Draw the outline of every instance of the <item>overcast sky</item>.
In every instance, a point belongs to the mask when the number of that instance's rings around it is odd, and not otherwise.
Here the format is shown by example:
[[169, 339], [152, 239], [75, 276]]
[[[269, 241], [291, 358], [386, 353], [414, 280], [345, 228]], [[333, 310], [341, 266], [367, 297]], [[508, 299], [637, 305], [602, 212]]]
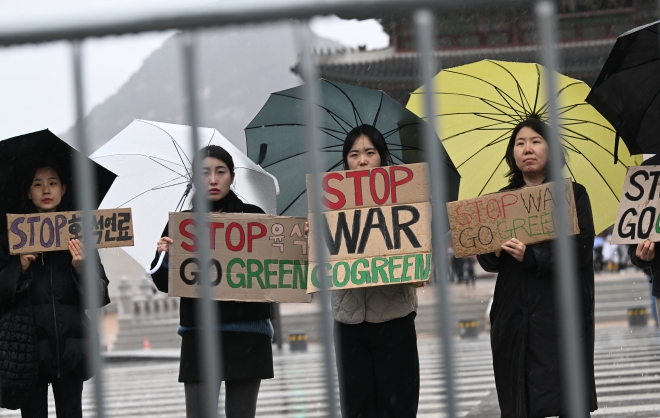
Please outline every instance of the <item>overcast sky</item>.
[[[60, 42], [33, 46], [0, 48], [0, 139], [6, 138], [41, 129], [48, 128], [57, 133], [65, 131], [73, 124], [74, 118], [70, 48], [67, 43]], [[162, 44], [174, 32], [167, 32], [87, 40], [83, 48], [87, 108], [90, 109], [115, 93], [126, 80], [139, 69], [145, 58]], [[379, 49], [387, 46], [388, 38], [377, 21], [347, 21], [332, 16], [313, 19], [311, 26], [316, 34], [355, 48], [360, 45], [367, 45], [367, 49]], [[121, 0], [61, 0], [57, 2], [41, 0], [3, 0], [0, 4], [0, 15], [3, 20], [13, 17], [18, 20], [27, 13], [53, 16], [70, 10], [94, 13], [109, 7], [123, 7], [136, 5], [135, 1]], [[139, 4], [146, 7], [157, 5], [180, 4], [180, 0], [141, 0]], [[207, 0], [187, 0], [185, 4], [209, 2]]]

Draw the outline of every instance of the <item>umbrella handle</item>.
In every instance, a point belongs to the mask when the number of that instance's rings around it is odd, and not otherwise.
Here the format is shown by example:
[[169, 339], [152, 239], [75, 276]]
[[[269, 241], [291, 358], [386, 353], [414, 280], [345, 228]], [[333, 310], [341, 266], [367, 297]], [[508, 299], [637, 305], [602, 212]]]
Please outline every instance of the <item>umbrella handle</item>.
[[163, 262], [166, 252], [164, 251], [160, 253], [160, 256], [158, 261], [156, 265], [153, 269], [147, 269], [146, 272], [147, 275], [151, 275], [157, 271], [158, 270], [159, 270]]

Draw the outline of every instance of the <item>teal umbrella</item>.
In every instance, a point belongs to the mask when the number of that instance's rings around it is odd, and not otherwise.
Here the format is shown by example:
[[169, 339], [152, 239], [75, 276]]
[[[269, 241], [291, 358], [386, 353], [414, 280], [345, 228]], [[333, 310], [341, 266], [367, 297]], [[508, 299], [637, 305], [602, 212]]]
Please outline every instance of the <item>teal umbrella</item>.
[[[423, 162], [422, 138], [424, 121], [382, 91], [358, 87], [322, 79], [317, 81], [322, 102], [317, 104], [321, 111], [321, 124], [317, 127], [322, 133], [322, 165], [318, 171], [334, 171], [343, 170], [342, 149], [345, 137], [353, 128], [365, 124], [373, 126], [381, 132], [385, 138], [394, 164], [407, 164]], [[248, 157], [278, 179], [280, 190], [277, 200], [277, 214], [291, 216], [307, 216], [306, 180], [307, 166], [305, 157], [307, 136], [303, 109], [305, 105], [303, 85], [271, 94], [265, 105], [245, 129], [247, 142]], [[443, 164], [450, 182], [450, 200], [457, 200], [460, 177], [454, 165], [443, 148], [439, 164]]]

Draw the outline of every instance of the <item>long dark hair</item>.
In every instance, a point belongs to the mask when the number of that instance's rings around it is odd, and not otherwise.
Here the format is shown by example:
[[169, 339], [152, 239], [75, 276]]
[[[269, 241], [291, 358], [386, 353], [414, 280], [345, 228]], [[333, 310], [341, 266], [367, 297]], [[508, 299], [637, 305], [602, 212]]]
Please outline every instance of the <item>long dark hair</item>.
[[61, 185], [68, 187], [57, 207], [56, 211], [67, 211], [73, 209], [72, 189], [68, 185], [70, 177], [70, 173], [67, 166], [47, 159], [42, 159], [27, 166], [23, 171], [23, 177], [21, 187], [23, 191], [19, 210], [23, 213], [34, 213], [39, 212], [37, 208], [28, 196], [35, 176], [38, 170], [44, 168], [51, 168], [56, 172], [60, 180]]
[[342, 153], [342, 157], [343, 165], [345, 170], [349, 170], [347, 158], [349, 153], [355, 142], [360, 136], [365, 135], [370, 139], [380, 156], [382, 166], [394, 165], [393, 161], [389, 152], [385, 139], [379, 130], [370, 125], [363, 124], [351, 130], [347, 135], [344, 142]]
[[[193, 167], [197, 166], [197, 161], [202, 162], [204, 158], [215, 158], [225, 163], [229, 170], [233, 180], [235, 173], [235, 166], [231, 154], [221, 147], [216, 145], [210, 145], [201, 149], [196, 155], [193, 163]], [[230, 212], [234, 211], [235, 197], [234, 192], [230, 189], [225, 197], [219, 201], [211, 202], [211, 210], [214, 212], [221, 208], [225, 208]], [[190, 200], [190, 208], [194, 211], [194, 198]], [[229, 201], [234, 202], [234, 204], [230, 204], [231, 207], [226, 207]]]
[[[548, 146], [548, 156], [550, 156], [552, 148], [555, 145], [549, 140], [550, 136], [550, 128], [547, 124], [536, 117], [531, 116], [518, 124], [513, 130], [506, 149], [505, 160], [509, 168], [509, 170], [506, 175], [508, 177], [510, 185], [511, 185], [517, 188], [526, 186], [525, 184], [522, 172], [516, 163], [514, 155], [515, 140], [520, 130], [526, 127], [531, 129], [540, 135], [546, 142]], [[562, 154], [562, 167], [565, 163], [565, 156], [563, 151]], [[546, 166], [546, 173], [548, 172], [549, 166]], [[546, 180], [548, 177], [546, 174]]]

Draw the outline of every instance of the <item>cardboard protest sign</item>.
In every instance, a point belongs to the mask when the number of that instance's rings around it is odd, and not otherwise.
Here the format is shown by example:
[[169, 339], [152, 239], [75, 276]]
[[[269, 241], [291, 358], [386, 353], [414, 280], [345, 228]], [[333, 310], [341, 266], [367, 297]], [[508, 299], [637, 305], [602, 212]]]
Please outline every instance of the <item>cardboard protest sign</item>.
[[[323, 173], [322, 179], [324, 212], [322, 225], [316, 225], [310, 216], [310, 243], [314, 242], [313, 234], [320, 233], [325, 229], [329, 238], [323, 251], [327, 251], [329, 263], [325, 266], [329, 289], [336, 290], [405, 283], [424, 282], [430, 278], [431, 256], [431, 210], [428, 191], [428, 168], [425, 163]], [[317, 250], [310, 248], [310, 282], [308, 288], [309, 294], [320, 290], [318, 256]], [[312, 188], [309, 175], [306, 184]], [[313, 204], [308, 205], [311, 211]]]
[[490, 194], [469, 199], [447, 203], [447, 207], [454, 249], [457, 258], [501, 250], [501, 245], [513, 237], [526, 244], [530, 244], [549, 240], [556, 237], [555, 216], [555, 200], [563, 195], [569, 205], [569, 234], [573, 235], [579, 232], [572, 182], [568, 179], [560, 184], [560, 190], [556, 191], [553, 183], [547, 183], [536, 186]]
[[654, 242], [660, 241], [660, 203], [658, 183], [660, 175], [660, 166], [636, 166], [628, 168], [612, 235], [611, 243], [618, 244], [631, 244], [643, 242], [648, 239]]
[[[307, 293], [307, 241], [304, 235], [305, 218], [275, 216], [262, 214], [222, 213], [206, 214], [209, 224], [211, 259], [210, 276], [213, 293], [212, 298], [216, 300], [262, 302], [311, 302]], [[195, 253], [200, 240], [196, 233], [196, 224], [193, 213], [169, 213], [170, 238], [175, 242], [169, 248], [169, 295], [196, 298], [199, 291], [198, 274], [200, 262]]]
[[[75, 211], [59, 212], [24, 214], [7, 214], [9, 244], [10, 254], [16, 254], [68, 250], [68, 240], [73, 239], [83, 239], [83, 221], [81, 212]], [[98, 248], [104, 248], [134, 245], [132, 218], [131, 208], [120, 208], [118, 209], [107, 209], [92, 211], [94, 229], [92, 233], [94, 246]]]

